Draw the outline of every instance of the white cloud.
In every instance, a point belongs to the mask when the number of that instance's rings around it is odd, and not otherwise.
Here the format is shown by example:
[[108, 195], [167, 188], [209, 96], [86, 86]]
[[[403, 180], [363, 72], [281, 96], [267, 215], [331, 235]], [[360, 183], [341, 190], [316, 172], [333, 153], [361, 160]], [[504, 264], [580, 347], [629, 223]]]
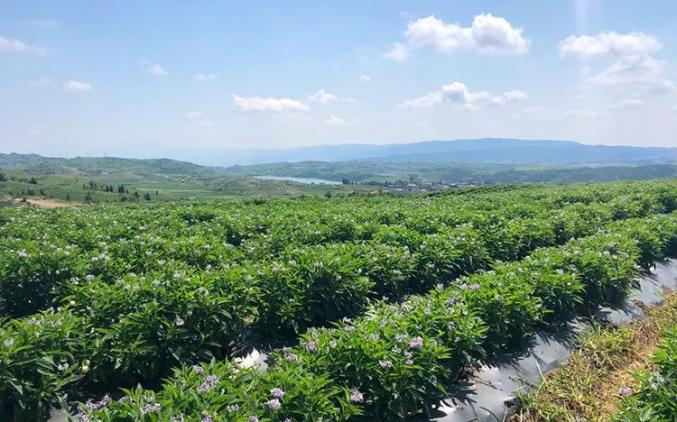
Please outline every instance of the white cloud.
[[322, 88], [315, 93], [309, 96], [308, 99], [311, 102], [325, 104], [333, 102], [337, 102], [339, 99], [337, 95], [332, 93], [327, 92]]
[[371, 81], [371, 77], [369, 75], [365, 74], [361, 74], [360, 76], [359, 74], [358, 81], [360, 82], [367, 83]]
[[47, 49], [39, 46], [31, 45], [23, 41], [17, 39], [0, 36], [0, 51], [23, 53], [31, 53], [38, 54], [42, 55], [47, 54]]
[[244, 112], [284, 112], [307, 111], [310, 109], [300, 101], [287, 98], [245, 97], [241, 97], [238, 95], [233, 95], [233, 101], [237, 109]]
[[383, 57], [389, 59], [397, 61], [403, 61], [407, 59], [409, 55], [409, 47], [401, 43], [397, 42], [393, 46], [389, 51], [383, 54]]
[[84, 93], [93, 90], [93, 86], [87, 82], [76, 80], [71, 80], [66, 82], [61, 86], [66, 90], [72, 92], [80, 93]]
[[525, 100], [527, 99], [527, 95], [523, 92], [518, 90], [510, 90], [496, 97], [492, 97], [492, 102], [497, 105], [503, 105], [511, 102]]
[[167, 75], [168, 73], [161, 65], [157, 64], [152, 64], [148, 69], [148, 73], [153, 76], [158, 77], [163, 77]]
[[324, 125], [329, 126], [347, 126], [348, 122], [345, 120], [336, 116], [332, 115], [323, 121]]
[[677, 104], [675, 104], [672, 109], [674, 112], [677, 112]]
[[518, 54], [527, 52], [531, 42], [523, 36], [521, 28], [515, 28], [505, 19], [501, 17], [495, 17], [490, 14], [483, 14], [475, 17], [471, 28], [473, 41], [476, 47], [485, 52], [514, 54]]
[[207, 82], [214, 81], [218, 80], [218, 78], [215, 74], [209, 73], [208, 74], [204, 73], [197, 73], [195, 76], [195, 80], [199, 82]]
[[662, 91], [670, 91], [674, 89], [674, 83], [668, 79], [664, 77], [664, 64], [648, 56], [629, 56], [619, 58], [610, 65], [602, 72], [589, 78], [588, 81], [596, 84], [610, 86], [615, 85], [630, 84], [647, 86], [655, 90]]
[[598, 117], [601, 113], [597, 111], [593, 110], [584, 109], [581, 109], [577, 110], [569, 110], [565, 112], [565, 115], [572, 117], [584, 117], [589, 118]]
[[524, 92], [517, 90], [511, 90], [497, 96], [493, 96], [486, 91], [471, 92], [463, 83], [456, 81], [444, 86], [438, 91], [433, 92], [417, 98], [407, 100], [401, 103], [399, 107], [408, 108], [430, 108], [446, 102], [459, 105], [466, 109], [476, 109], [484, 105], [492, 105], [499, 106], [518, 101], [524, 100], [528, 97]]
[[38, 28], [42, 28], [47, 29], [56, 27], [60, 25], [60, 22], [54, 19], [37, 19], [30, 21], [31, 25]]
[[641, 32], [632, 32], [625, 34], [621, 34], [614, 32], [609, 32], [593, 35], [571, 36], [561, 41], [559, 47], [563, 56], [597, 57], [609, 57], [613, 59], [604, 70], [586, 79], [591, 83], [604, 86], [630, 85], [637, 91], [665, 92], [675, 90], [675, 84], [664, 76], [664, 63], [654, 58], [652, 54], [660, 50], [662, 46], [660, 42], [652, 36]]
[[471, 27], [463, 27], [458, 24], [445, 22], [432, 15], [408, 23], [405, 33], [406, 44], [402, 43], [396, 43], [391, 50], [383, 55], [388, 58], [401, 61], [406, 59], [411, 49], [416, 48], [432, 48], [442, 52], [451, 52], [458, 49], [476, 49], [481, 52], [486, 53], [517, 54], [528, 52], [530, 41], [524, 37], [522, 29], [513, 27], [511, 23], [502, 17], [497, 17], [490, 14], [481, 14], [474, 17]]
[[612, 109], [617, 109], [630, 108], [639, 107], [643, 105], [644, 103], [641, 99], [633, 98], [626, 99], [628, 98], [624, 99], [623, 99], [617, 103], [610, 105], [611, 110]]
[[565, 55], [595, 56], [610, 55], [620, 57], [641, 55], [643, 56], [651, 54], [661, 49], [662, 45], [652, 36], [639, 32], [633, 32], [626, 34], [619, 34], [615, 32], [608, 32], [591, 36], [587, 35], [571, 36], [561, 41], [559, 45], [561, 53]]
[[321, 89], [306, 98], [310, 102], [322, 104], [337, 103], [347, 103], [356, 101], [352, 98], [342, 98], [335, 94], [328, 92], [323, 89]]

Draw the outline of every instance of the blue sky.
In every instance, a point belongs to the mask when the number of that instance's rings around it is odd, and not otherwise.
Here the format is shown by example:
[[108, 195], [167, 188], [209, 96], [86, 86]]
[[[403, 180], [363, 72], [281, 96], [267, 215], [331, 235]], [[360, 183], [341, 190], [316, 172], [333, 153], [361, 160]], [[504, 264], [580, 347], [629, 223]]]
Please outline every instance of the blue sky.
[[53, 155], [92, 155], [149, 156], [172, 155], [183, 149], [278, 147], [361, 142], [384, 143], [477, 137], [513, 137], [543, 139], [566, 139], [598, 144], [677, 146], [677, 4], [674, 0], [478, 1], [292, 1], [288, 2], [152, 1], [50, 1], [0, 1], [0, 151], [34, 152]]

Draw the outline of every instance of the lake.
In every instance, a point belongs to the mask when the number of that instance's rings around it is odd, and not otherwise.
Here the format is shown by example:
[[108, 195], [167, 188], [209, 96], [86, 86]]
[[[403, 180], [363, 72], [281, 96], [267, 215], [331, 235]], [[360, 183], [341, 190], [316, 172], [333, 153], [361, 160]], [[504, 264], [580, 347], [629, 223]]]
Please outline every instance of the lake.
[[337, 185], [341, 185], [342, 182], [323, 179], [313, 178], [287, 177], [283, 176], [255, 176], [256, 179], [265, 180], [287, 181], [305, 184], [314, 184]]

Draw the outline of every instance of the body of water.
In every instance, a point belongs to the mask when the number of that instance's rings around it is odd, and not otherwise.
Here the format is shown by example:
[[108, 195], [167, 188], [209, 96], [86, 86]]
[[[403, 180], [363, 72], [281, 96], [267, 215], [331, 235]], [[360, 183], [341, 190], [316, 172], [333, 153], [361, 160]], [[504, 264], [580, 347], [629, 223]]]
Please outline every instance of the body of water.
[[313, 178], [288, 177], [282, 176], [255, 176], [256, 179], [265, 180], [287, 181], [305, 184], [315, 184], [336, 185], [340, 185], [343, 183], [341, 182], [323, 179]]

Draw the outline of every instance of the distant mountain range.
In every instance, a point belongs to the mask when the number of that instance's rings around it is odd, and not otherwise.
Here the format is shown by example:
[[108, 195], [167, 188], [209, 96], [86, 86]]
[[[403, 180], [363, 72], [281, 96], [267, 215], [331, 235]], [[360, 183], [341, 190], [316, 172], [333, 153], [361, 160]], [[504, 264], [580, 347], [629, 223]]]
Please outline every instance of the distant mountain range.
[[[482, 139], [478, 140], [435, 141], [407, 144], [369, 145], [363, 144], [307, 147], [283, 150], [214, 151], [202, 160], [193, 155], [204, 151], [190, 150], [180, 155], [185, 160], [192, 160], [209, 166], [165, 158], [153, 159], [141, 159], [106, 157], [52, 158], [33, 154], [0, 154], [0, 170], [12, 170], [33, 174], [49, 175], [84, 176], [96, 180], [140, 183], [147, 182], [166, 184], [171, 182], [181, 189], [186, 183], [230, 185], [246, 182], [251, 185], [254, 177], [269, 176], [314, 179], [355, 183], [390, 183], [402, 181], [482, 183], [571, 183], [575, 182], [672, 178], [677, 177], [677, 148], [602, 146], [595, 146], [565, 141], [531, 141], [511, 139]], [[229, 162], [256, 164], [225, 166]]]
[[208, 150], [182, 150], [176, 155], [183, 159], [207, 165], [220, 166], [258, 164], [280, 162], [322, 161], [350, 161], [361, 160], [395, 162], [460, 163], [491, 164], [552, 164], [563, 165], [638, 164], [677, 163], [677, 148], [588, 145], [570, 141], [508, 139], [487, 138], [485, 139], [466, 139], [447, 141], [440, 140], [412, 143], [378, 145], [368, 144], [354, 144], [324, 145], [286, 149]]

